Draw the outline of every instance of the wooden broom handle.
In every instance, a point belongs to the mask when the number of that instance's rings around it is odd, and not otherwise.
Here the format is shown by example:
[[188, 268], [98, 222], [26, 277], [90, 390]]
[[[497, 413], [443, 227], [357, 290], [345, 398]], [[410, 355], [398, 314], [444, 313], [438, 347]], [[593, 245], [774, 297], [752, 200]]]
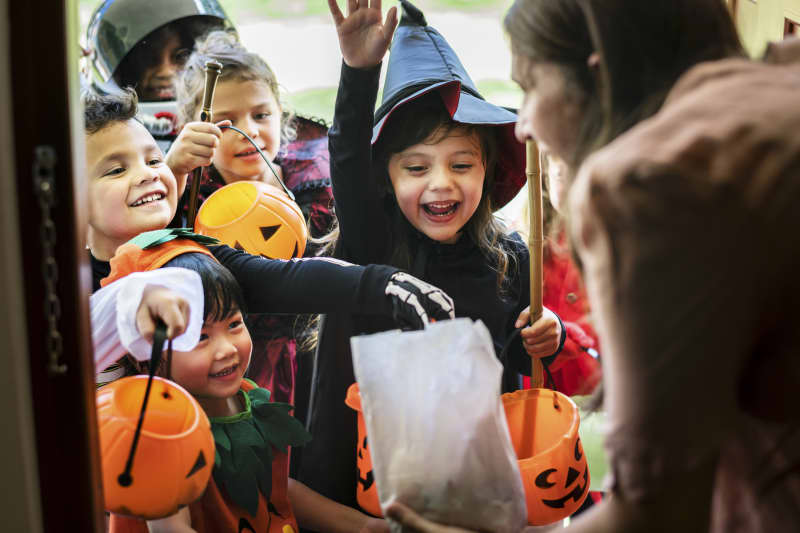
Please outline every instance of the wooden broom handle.
[[[542, 202], [542, 187], [538, 148], [534, 140], [528, 139], [526, 143], [526, 173], [528, 185], [529, 201], [529, 233], [528, 238], [530, 273], [530, 319], [531, 325], [542, 316], [543, 268], [542, 262], [543, 252], [543, 225]], [[544, 383], [544, 370], [541, 360], [533, 358], [532, 363], [531, 385], [535, 388], [541, 388]]]
[[[204, 122], [210, 122], [212, 118], [211, 105], [212, 107], [213, 97], [217, 80], [222, 70], [222, 64], [214, 60], [211, 60], [205, 63], [205, 85], [200, 120]], [[189, 205], [187, 220], [187, 226], [193, 229], [198, 206], [199, 187], [202, 176], [202, 168], [199, 167], [192, 172], [192, 182], [190, 190]]]

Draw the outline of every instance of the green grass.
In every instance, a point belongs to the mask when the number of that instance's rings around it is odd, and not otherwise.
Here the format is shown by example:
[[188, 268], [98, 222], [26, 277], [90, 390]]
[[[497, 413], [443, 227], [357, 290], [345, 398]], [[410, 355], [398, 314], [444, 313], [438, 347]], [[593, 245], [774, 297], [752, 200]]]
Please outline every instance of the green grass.
[[413, 3], [425, 11], [434, 9], [445, 10], [473, 11], [484, 10], [501, 10], [505, 11], [511, 4], [511, 0], [429, 0], [424, 2], [420, 1]]
[[[318, 16], [329, 16], [326, 0], [219, 0], [221, 4], [229, 16], [236, 22], [242, 22], [250, 18], [284, 18]], [[414, 0], [414, 4], [425, 12], [435, 10], [483, 11], [488, 10], [505, 10], [511, 4], [511, 0]], [[399, 2], [392, 0], [387, 0], [382, 3], [384, 11], [393, 6], [398, 6]], [[339, 0], [339, 6], [345, 13], [347, 3], [343, 0]]]
[[260, 19], [292, 18], [297, 17], [322, 16], [328, 16], [327, 2], [320, 0], [219, 0], [222, 7], [235, 24], [254, 21]]
[[[608, 471], [608, 464], [603, 443], [604, 440], [603, 431], [606, 418], [605, 412], [601, 411], [588, 414], [581, 410], [581, 418], [579, 432], [589, 468], [591, 481], [590, 486], [590, 490], [600, 490], [605, 476]], [[580, 407], [582, 399], [581, 397], [572, 397]]]
[[324, 119], [329, 125], [332, 121], [336, 92], [336, 87], [328, 87], [324, 88], [317, 88], [285, 94], [285, 99], [289, 106], [297, 113], [307, 117]]
[[[218, 0], [231, 19], [238, 24], [265, 19], [329, 16], [326, 0]], [[425, 12], [434, 10], [483, 11], [491, 10], [504, 11], [510, 6], [512, 0], [414, 0], [414, 4]], [[85, 29], [89, 17], [95, 8], [99, 4], [99, 0], [78, 0], [78, 4], [81, 15], [81, 27]], [[384, 0], [383, 5], [384, 10], [400, 4], [395, 0]], [[346, 9], [346, 0], [339, 0], [339, 4], [342, 10]]]
[[481, 80], [476, 82], [478, 89], [482, 96], [488, 101], [498, 105], [514, 108], [519, 108], [522, 102], [523, 93], [519, 87], [511, 80], [486, 79], [488, 80]]

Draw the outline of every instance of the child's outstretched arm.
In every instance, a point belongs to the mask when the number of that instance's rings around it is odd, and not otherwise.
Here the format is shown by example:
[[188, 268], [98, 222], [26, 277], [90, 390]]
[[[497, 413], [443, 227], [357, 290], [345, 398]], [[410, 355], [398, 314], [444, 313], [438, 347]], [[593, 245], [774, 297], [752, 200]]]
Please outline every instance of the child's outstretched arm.
[[[199, 275], [193, 271], [175, 268], [164, 268], [154, 271], [133, 273], [95, 292], [90, 299], [92, 333], [98, 386], [122, 377], [113, 371], [105, 371], [127, 353], [140, 360], [147, 360], [151, 355], [152, 338], [156, 319], [160, 319], [167, 325], [169, 338], [174, 339], [174, 348], [185, 351], [191, 349], [197, 344], [202, 325], [203, 291]], [[192, 314], [191, 309], [199, 310]]]
[[231, 122], [226, 119], [215, 124], [208, 122], [191, 122], [184, 125], [175, 141], [166, 156], [165, 161], [174, 174], [178, 184], [178, 195], [182, 194], [186, 184], [188, 174], [197, 167], [210, 165], [222, 138], [221, 126], [230, 126]]
[[344, 18], [335, 0], [329, 0], [329, 5], [338, 33], [343, 60], [333, 122], [329, 132], [330, 171], [340, 235], [340, 244], [337, 255], [362, 265], [386, 260], [385, 248], [389, 229], [372, 166], [371, 143], [374, 110], [380, 72], [380, 63], [385, 54], [397, 23], [396, 8], [390, 9], [383, 24], [381, 20], [380, 2], [361, 1], [359, 6], [353, 0], [348, 1], [348, 16]]
[[329, 499], [309, 488], [302, 483], [290, 478], [288, 482], [288, 495], [299, 526], [305, 529], [335, 533], [339, 532], [346, 533], [356, 532], [361, 533], [387, 533], [391, 530], [385, 520], [370, 517], [353, 508], [345, 506]]
[[273, 260], [251, 255], [225, 246], [212, 246], [210, 251], [233, 275], [241, 286], [248, 312], [257, 313], [341, 313], [375, 315], [395, 318], [399, 325], [420, 328], [426, 321], [454, 318], [453, 300], [441, 290], [393, 267], [381, 265], [361, 266], [330, 258], [312, 258], [287, 260]]
[[177, 293], [162, 286], [147, 285], [142, 295], [142, 299], [136, 314], [136, 327], [143, 338], [149, 342], [152, 342], [158, 320], [162, 322], [167, 326], [167, 338], [172, 339], [184, 333], [188, 325], [190, 314], [190, 306], [187, 300]]

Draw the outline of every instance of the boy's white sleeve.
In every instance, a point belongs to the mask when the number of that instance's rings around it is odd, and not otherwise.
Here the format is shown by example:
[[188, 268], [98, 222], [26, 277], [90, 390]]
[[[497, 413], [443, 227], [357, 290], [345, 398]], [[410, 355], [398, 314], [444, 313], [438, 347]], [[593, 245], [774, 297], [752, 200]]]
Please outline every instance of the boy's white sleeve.
[[180, 268], [162, 268], [152, 271], [133, 273], [104, 287], [92, 295], [90, 300], [92, 333], [95, 356], [95, 367], [98, 374], [128, 353], [141, 361], [149, 360], [153, 346], [140, 335], [136, 326], [136, 316], [144, 290], [148, 285], [164, 287], [173, 291], [189, 303], [189, 322], [185, 332], [173, 340], [173, 349], [181, 351], [188, 351], [195, 347], [199, 339], [202, 327], [204, 302], [202, 283], [198, 274], [191, 270]]

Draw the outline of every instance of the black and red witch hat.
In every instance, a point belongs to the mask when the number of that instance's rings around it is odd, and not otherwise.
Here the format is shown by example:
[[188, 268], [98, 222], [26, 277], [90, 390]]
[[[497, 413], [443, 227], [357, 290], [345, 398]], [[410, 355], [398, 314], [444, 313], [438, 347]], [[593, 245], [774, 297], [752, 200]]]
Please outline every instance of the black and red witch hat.
[[428, 25], [423, 13], [407, 0], [401, 0], [402, 16], [392, 42], [381, 104], [375, 114], [372, 144], [377, 142], [387, 120], [396, 109], [432, 91], [437, 91], [453, 120], [460, 123], [475, 125], [490, 125], [500, 127], [497, 166], [492, 194], [492, 209], [499, 209], [514, 197], [526, 181], [525, 168], [525, 145], [518, 142], [514, 134], [514, 128], [517, 118], [516, 114], [502, 107], [489, 103], [482, 97], [457, 56], [445, 39], [437, 30]]

